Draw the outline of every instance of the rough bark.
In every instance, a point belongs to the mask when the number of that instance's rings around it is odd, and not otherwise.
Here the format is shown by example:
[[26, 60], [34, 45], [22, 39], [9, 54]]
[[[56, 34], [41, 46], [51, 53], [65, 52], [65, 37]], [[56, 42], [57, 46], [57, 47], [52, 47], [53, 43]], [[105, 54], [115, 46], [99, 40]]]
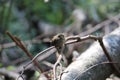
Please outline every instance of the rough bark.
[[[110, 64], [102, 64], [92, 68], [89, 68], [94, 65], [99, 64], [99, 63], [108, 61], [107, 58], [104, 53], [101, 47], [98, 42], [94, 42], [96, 43], [93, 43], [93, 45], [79, 56], [78, 59], [68, 66], [68, 68], [63, 72], [67, 72], [63, 74], [61, 80], [104, 80], [108, 77], [109, 77], [112, 72], [113, 74], [114, 69], [112, 69]], [[120, 27], [118, 28], [111, 33], [103, 37], [103, 42], [106, 48], [109, 53], [109, 54], [114, 62], [120, 62]], [[115, 64], [119, 67], [120, 67], [120, 64]]]

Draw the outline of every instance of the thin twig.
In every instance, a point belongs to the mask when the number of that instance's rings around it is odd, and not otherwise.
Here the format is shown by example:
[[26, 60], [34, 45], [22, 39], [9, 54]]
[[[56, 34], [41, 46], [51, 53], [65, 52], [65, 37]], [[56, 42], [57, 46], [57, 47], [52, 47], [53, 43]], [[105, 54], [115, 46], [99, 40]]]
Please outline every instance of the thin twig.
[[24, 67], [21, 73], [17, 78], [16, 80], [18, 80], [20, 77], [24, 80], [25, 80], [23, 76], [25, 69]]
[[[15, 42], [10, 42], [12, 43], [8, 43], [0, 44], [0, 48], [4, 49], [7, 48], [14, 47], [15, 45], [16, 47]], [[26, 45], [34, 43], [41, 43], [41, 40], [34, 39], [30, 40], [22, 41], [22, 43], [26, 44]]]
[[[99, 43], [103, 50], [109, 61], [109, 62], [113, 62], [113, 61], [105, 47], [103, 41], [101, 40], [104, 40], [100, 37], [101, 38], [98, 38]], [[119, 68], [114, 64], [111, 64], [111, 67], [115, 69], [116, 72], [120, 74]]]
[[55, 64], [54, 65], [53, 70], [54, 80], [57, 80], [56, 70], [58, 65], [61, 65], [60, 60], [61, 62], [62, 56], [61, 54], [60, 54]]
[[[33, 58], [30, 52], [28, 51], [19, 38], [12, 36], [12, 34], [8, 32], [6, 32], [8, 35], [16, 44], [18, 46], [26, 53], [28, 57], [32, 60]], [[41, 72], [44, 72], [41, 67], [40, 67], [38, 62], [34, 60], [33, 62], [36, 66]], [[47, 78], [47, 75], [46, 76]]]
[[46, 49], [37, 54], [33, 59], [24, 66], [25, 68], [34, 61], [42, 54], [45, 53], [54, 48], [54, 46], [51, 47]]
[[[110, 19], [102, 22], [102, 23], [98, 24], [96, 26], [94, 26], [95, 27], [88, 30], [79, 34], [81, 36], [85, 36], [87, 35], [90, 34], [98, 30], [101, 28], [105, 26], [107, 27], [106, 25], [110, 24], [112, 21], [114, 21], [114, 19], [116, 19], [119, 20], [120, 14], [117, 15], [109, 19]], [[118, 21], [117, 22], [118, 22]], [[119, 24], [119, 23], [118, 24]]]
[[43, 61], [42, 63], [50, 67], [51, 68], [53, 68], [54, 64], [51, 63], [47, 61]]
[[[91, 39], [91, 40], [95, 40], [96, 41], [97, 40], [96, 36], [90, 35], [89, 35], [82, 37], [76, 36], [68, 37], [67, 42], [64, 44], [66, 45], [75, 43], [85, 41]], [[75, 39], [76, 39], [76, 40], [75, 41]]]
[[64, 73], [68, 73], [70, 71], [65, 71], [67, 72], [62, 72], [60, 75], [60, 76], [59, 80], [61, 80], [61, 78]]

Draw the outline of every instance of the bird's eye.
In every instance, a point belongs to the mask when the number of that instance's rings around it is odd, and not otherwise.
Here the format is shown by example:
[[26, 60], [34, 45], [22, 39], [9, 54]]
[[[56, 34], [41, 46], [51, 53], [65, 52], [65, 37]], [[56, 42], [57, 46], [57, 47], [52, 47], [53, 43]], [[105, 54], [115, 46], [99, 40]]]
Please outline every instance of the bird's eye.
[[60, 38], [64, 38], [64, 35], [59, 35]]

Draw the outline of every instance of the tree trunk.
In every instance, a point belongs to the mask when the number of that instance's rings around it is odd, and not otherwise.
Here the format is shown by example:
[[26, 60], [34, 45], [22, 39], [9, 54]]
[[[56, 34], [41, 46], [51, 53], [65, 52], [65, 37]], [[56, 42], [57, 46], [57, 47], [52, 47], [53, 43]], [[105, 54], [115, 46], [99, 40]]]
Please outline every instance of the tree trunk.
[[[98, 42], [94, 42], [96, 43], [93, 43], [93, 45], [79, 56], [78, 59], [68, 66], [66, 70], [64, 72], [66, 73], [63, 73], [61, 80], [104, 80], [108, 77], [114, 72], [114, 69], [112, 69], [111, 64], [104, 64], [98, 65], [94, 67], [90, 67], [92, 66], [103, 62], [107, 62], [108, 61], [107, 58], [104, 53], [101, 47]], [[114, 62], [120, 62], [120, 27], [119, 27], [110, 34], [103, 37], [103, 42], [106, 48], [109, 53], [109, 54]], [[119, 67], [120, 67], [120, 64], [115, 64]]]

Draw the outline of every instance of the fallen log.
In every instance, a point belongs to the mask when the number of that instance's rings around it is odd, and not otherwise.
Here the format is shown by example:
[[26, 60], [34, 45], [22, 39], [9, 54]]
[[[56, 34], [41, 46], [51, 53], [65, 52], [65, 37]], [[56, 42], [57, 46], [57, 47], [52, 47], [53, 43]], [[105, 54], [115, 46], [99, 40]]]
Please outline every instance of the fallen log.
[[[114, 72], [114, 70], [111, 66], [111, 64], [106, 64], [108, 63], [101, 64], [100, 63], [104, 62], [108, 62], [108, 60], [104, 53], [104, 52], [98, 42], [94, 42], [91, 46], [90, 48], [89, 48], [79, 56], [77, 60], [70, 64], [66, 69], [61, 77], [61, 80], [104, 80], [108, 77]], [[120, 27], [118, 28], [111, 33], [103, 37], [103, 42], [113, 61], [113, 62], [117, 62], [119, 63], [120, 61]], [[117, 66], [120, 68], [120, 64], [115, 64]], [[98, 65], [96, 64], [100, 64], [100, 65]], [[95, 65], [97, 66], [94, 66]]]

